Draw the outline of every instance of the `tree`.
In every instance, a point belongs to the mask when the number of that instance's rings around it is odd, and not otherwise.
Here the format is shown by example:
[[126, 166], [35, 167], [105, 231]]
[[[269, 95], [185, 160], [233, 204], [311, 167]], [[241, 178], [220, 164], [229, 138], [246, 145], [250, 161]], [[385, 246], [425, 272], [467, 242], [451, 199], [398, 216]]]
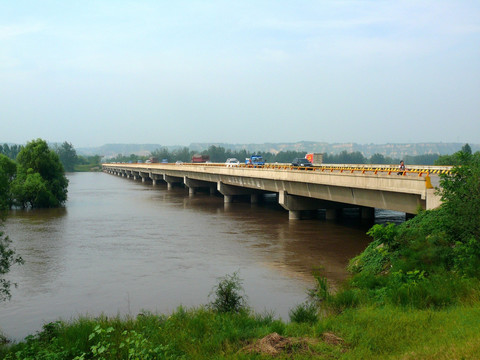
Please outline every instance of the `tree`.
[[359, 152], [358, 151], [349, 153], [345, 150], [344, 150], [338, 154], [334, 155], [335, 154], [325, 154], [324, 161], [325, 163], [338, 164], [364, 164], [366, 161], [365, 157]]
[[435, 161], [435, 165], [462, 165], [462, 163], [466, 160], [468, 155], [472, 155], [472, 151], [471, 148], [468, 143], [464, 145], [460, 151], [458, 151], [451, 155], [445, 155], [441, 156]]
[[15, 159], [18, 154], [22, 148], [22, 147], [23, 146], [14, 144], [11, 146], [5, 143], [4, 145], [0, 145], [0, 154], [3, 154], [11, 159]]
[[441, 182], [441, 194], [443, 203], [442, 207], [447, 215], [449, 233], [455, 241], [465, 242], [473, 239], [477, 242], [480, 250], [480, 153], [473, 154], [467, 151], [466, 152], [460, 151], [457, 156], [461, 166], [456, 166], [451, 170], [451, 174], [442, 175]]
[[208, 148], [208, 150], [204, 150], [201, 155], [209, 155], [210, 157], [210, 161], [215, 162], [224, 162], [226, 159], [225, 149], [222, 147], [218, 147], [213, 145]]
[[[9, 201], [3, 201], [0, 197], [0, 301], [4, 301], [10, 299], [10, 288], [12, 283], [3, 277], [10, 271], [11, 266], [15, 264], [22, 264], [23, 262], [22, 258], [16, 255], [15, 250], [11, 248], [11, 240], [6, 236], [2, 230], [5, 213], [10, 207]], [[2, 155], [0, 155], [0, 183], [0, 187], [3, 185], [3, 181], [5, 174], [12, 173], [12, 169], [8, 167], [15, 167], [14, 163], [8, 163], [9, 159]], [[3, 193], [4, 189], [0, 188], [0, 194], [3, 198]], [[7, 166], [4, 166], [6, 162]]]
[[37, 139], [28, 143], [20, 152], [17, 157], [18, 164], [16, 178], [12, 185], [13, 194], [17, 205], [24, 207], [57, 207], [63, 204], [67, 198], [67, 191], [68, 181], [65, 175], [64, 169], [57, 154], [49, 148], [46, 142], [41, 139]]
[[[18, 256], [13, 248], [11, 248], [11, 241], [4, 233], [1, 229], [4, 220], [0, 219], [0, 301], [4, 301], [10, 299], [10, 288], [12, 283], [3, 277], [10, 271], [11, 266], [15, 264], [23, 264], [23, 259], [19, 256]], [[15, 282], [12, 284], [16, 286]]]
[[0, 209], [7, 209], [11, 207], [13, 203], [13, 198], [11, 188], [11, 184], [14, 179], [16, 175], [17, 168], [16, 163], [11, 160], [6, 156], [0, 153]]
[[369, 161], [370, 164], [387, 164], [386, 159], [385, 161], [385, 156], [379, 153], [376, 153], [372, 155]]
[[472, 151], [470, 145], [467, 143], [462, 147], [461, 152], [462, 152], [466, 154], [472, 155]]
[[61, 146], [57, 146], [55, 147], [55, 151], [58, 155], [61, 162], [65, 170], [66, 171], [70, 172], [74, 171], [74, 167], [78, 162], [78, 157], [76, 151], [72, 145], [72, 144], [65, 141]]

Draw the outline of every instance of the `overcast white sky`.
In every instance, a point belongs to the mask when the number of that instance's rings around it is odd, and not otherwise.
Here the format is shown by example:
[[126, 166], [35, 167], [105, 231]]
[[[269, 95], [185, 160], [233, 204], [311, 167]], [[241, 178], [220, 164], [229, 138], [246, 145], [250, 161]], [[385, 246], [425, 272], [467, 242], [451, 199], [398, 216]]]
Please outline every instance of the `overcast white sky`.
[[377, 0], [327, 1], [242, 0], [208, 1], [105, 1], [48, 1], [0, 0], [0, 142], [24, 143], [39, 137], [48, 141], [71, 142], [75, 147], [96, 146], [108, 143], [156, 143], [164, 145], [188, 145], [193, 142], [250, 143], [312, 141], [368, 143], [437, 142], [459, 142], [480, 143], [480, 0], [387, 1]]

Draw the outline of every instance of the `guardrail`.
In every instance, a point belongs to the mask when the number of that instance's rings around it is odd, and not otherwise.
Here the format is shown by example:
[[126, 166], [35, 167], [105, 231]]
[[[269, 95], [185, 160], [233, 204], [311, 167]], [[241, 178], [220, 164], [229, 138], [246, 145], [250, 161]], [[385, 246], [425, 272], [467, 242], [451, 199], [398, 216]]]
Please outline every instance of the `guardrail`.
[[[413, 175], [422, 176], [446, 174], [450, 174], [452, 166], [413, 166], [401, 171], [397, 167], [389, 165], [349, 165], [343, 164], [339, 165], [333, 164], [328, 164], [309, 167], [293, 166], [289, 164], [280, 164], [280, 163], [260, 165], [246, 164], [242, 164], [208, 163], [118, 163], [118, 165], [125, 165], [137, 167], [154, 167], [158, 165], [167, 166], [182, 166], [186, 165], [191, 166], [221, 167], [236, 168], [258, 168], [282, 170], [296, 170], [322, 172], [335, 172], [356, 174], [361, 173], [376, 174], [380, 173], [390, 175]], [[115, 164], [103, 164], [106, 165], [117, 165]]]

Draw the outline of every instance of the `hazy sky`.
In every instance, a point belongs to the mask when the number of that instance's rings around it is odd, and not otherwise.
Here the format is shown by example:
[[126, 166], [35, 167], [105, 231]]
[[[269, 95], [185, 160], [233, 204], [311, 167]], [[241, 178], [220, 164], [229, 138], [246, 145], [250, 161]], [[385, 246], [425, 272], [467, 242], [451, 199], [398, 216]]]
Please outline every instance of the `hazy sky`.
[[368, 143], [407, 142], [459, 142], [480, 143], [480, 0], [412, 1], [363, 0], [342, 1], [314, 0], [164, 1], [76, 1], [0, 0], [0, 142], [24, 143], [39, 137], [49, 141], [69, 141], [76, 147], [103, 145], [107, 143], [148, 143], [188, 145], [193, 142], [250, 143], [312, 141]]

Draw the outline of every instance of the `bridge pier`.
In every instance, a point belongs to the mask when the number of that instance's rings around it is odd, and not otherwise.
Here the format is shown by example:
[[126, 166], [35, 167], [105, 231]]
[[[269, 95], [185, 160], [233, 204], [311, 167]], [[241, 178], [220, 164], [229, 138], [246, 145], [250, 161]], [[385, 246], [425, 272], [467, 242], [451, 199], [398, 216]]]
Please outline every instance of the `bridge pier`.
[[152, 180], [152, 185], [157, 185], [159, 180], [163, 180], [163, 175], [152, 174], [151, 172], [150, 177]]
[[258, 202], [258, 191], [253, 189], [245, 188], [237, 186], [229, 185], [219, 181], [217, 184], [217, 189], [224, 197], [224, 203], [232, 203], [234, 199], [234, 196], [245, 195], [250, 195], [250, 202], [254, 203]]
[[173, 188], [173, 184], [177, 183], [181, 183], [183, 182], [183, 178], [171, 176], [164, 174], [163, 173], [163, 178], [166, 183], [167, 181], [167, 189], [170, 190]]
[[369, 207], [360, 207], [360, 217], [365, 220], [371, 220], [375, 218], [375, 208]]
[[278, 200], [280, 205], [285, 209], [289, 211], [289, 220], [297, 220], [301, 219], [303, 214], [308, 211], [317, 210], [321, 208], [323, 203], [321, 200], [288, 194], [286, 191], [279, 191], [278, 196]]
[[145, 172], [139, 172], [139, 174], [142, 179], [142, 183], [143, 183], [147, 182], [150, 178], [150, 174]]
[[194, 196], [198, 188], [199, 189], [209, 189], [209, 193], [212, 194], [216, 193], [215, 192], [215, 183], [188, 178], [187, 176], [184, 176], [184, 183], [189, 189], [189, 196]]

